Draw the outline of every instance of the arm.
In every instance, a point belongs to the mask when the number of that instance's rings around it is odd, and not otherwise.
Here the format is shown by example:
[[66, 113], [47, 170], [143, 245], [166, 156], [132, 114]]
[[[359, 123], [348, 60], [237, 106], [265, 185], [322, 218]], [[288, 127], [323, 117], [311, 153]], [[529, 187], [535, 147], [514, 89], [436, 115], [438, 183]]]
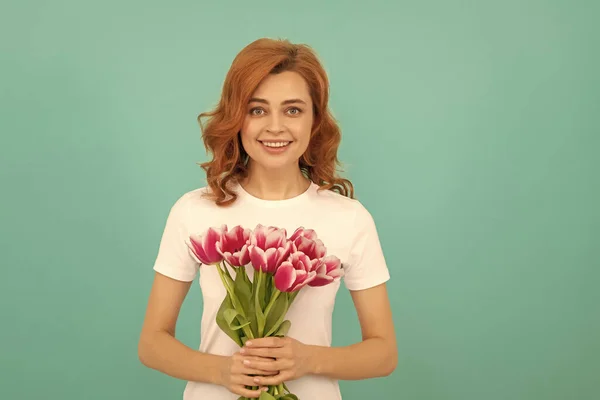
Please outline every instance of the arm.
[[282, 338], [272, 337], [255, 339], [247, 342], [241, 352], [245, 355], [275, 358], [275, 362], [268, 364], [263, 361], [251, 361], [250, 366], [267, 371], [279, 372], [276, 376], [255, 378], [255, 382], [266, 385], [274, 385], [310, 374], [320, 375], [339, 380], [359, 380], [390, 375], [395, 370], [397, 363], [397, 348], [391, 311], [385, 283], [365, 290], [351, 291], [360, 322], [363, 341], [352, 345], [343, 347], [331, 347], [307, 345], [289, 337]]
[[191, 286], [191, 282], [179, 281], [156, 272], [148, 303], [147, 310], [138, 346], [138, 353], [141, 362], [146, 366], [176, 378], [184, 380], [216, 384], [224, 387], [233, 393], [248, 398], [258, 398], [265, 388], [250, 390], [246, 386], [255, 386], [251, 375], [272, 375], [272, 372], [248, 367], [242, 362], [249, 360], [264, 362], [269, 365], [274, 361], [255, 357], [242, 357], [238, 352], [231, 357], [214, 355], [194, 350], [186, 346], [175, 338], [175, 327], [181, 306]]
[[226, 361], [225, 357], [201, 353], [188, 347], [175, 338], [175, 328], [181, 305], [189, 290], [191, 283], [176, 280], [156, 272], [138, 345], [138, 354], [141, 362], [146, 366], [182, 380], [188, 380], [219, 384], [221, 371]]
[[312, 373], [342, 380], [357, 380], [390, 375], [395, 370], [397, 363], [397, 347], [391, 310], [385, 283], [372, 288], [356, 291], [351, 291], [352, 298], [357, 311], [362, 333], [362, 342], [343, 347], [325, 347], [311, 346], [309, 368]]

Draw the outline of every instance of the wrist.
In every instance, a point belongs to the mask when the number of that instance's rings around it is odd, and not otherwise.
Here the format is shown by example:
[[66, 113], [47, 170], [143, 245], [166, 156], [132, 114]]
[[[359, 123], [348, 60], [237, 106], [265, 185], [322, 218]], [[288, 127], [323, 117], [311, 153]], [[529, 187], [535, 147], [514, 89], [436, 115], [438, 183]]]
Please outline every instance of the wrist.
[[318, 375], [322, 374], [323, 366], [322, 367], [323, 361], [323, 354], [327, 351], [327, 347], [321, 346], [311, 345], [307, 347], [308, 361], [308, 366], [309, 374]]
[[225, 375], [227, 370], [228, 362], [228, 357], [224, 356], [216, 355], [212, 355], [204, 354], [210, 357], [210, 359], [203, 360], [208, 367], [209, 374], [208, 375], [208, 382], [216, 385], [223, 386], [226, 379]]

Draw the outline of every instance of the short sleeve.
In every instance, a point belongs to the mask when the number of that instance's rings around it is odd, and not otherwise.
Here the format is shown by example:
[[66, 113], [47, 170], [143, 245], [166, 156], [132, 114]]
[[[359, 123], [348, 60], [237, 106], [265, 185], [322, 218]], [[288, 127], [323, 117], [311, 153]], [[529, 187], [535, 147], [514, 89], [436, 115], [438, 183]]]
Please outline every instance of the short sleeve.
[[190, 281], [194, 280], [199, 269], [200, 264], [192, 255], [187, 245], [186, 240], [189, 236], [187, 225], [188, 220], [188, 211], [189, 203], [187, 193], [179, 198], [171, 208], [166, 221], [160, 242], [158, 252], [153, 269], [162, 274], [177, 280], [184, 281]]
[[390, 279], [390, 275], [379, 238], [378, 232], [373, 217], [369, 212], [361, 203], [357, 202], [357, 204], [354, 227], [354, 238], [349, 253], [348, 261], [344, 266], [344, 280], [346, 287], [350, 290], [361, 290], [373, 287], [386, 282]]

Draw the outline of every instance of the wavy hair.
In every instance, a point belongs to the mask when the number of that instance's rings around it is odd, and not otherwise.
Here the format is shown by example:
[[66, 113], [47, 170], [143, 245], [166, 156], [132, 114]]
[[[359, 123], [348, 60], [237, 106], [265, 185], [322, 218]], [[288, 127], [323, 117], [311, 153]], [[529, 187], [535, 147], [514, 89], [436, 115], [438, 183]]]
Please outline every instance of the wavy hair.
[[[294, 44], [285, 39], [261, 38], [249, 44], [240, 51], [234, 59], [225, 79], [220, 100], [213, 110], [201, 113], [198, 118], [202, 133], [202, 137], [207, 153], [212, 153], [212, 160], [198, 164], [205, 170], [210, 190], [205, 195], [220, 206], [226, 206], [234, 202], [237, 196], [228, 184], [238, 182], [248, 175], [246, 160], [248, 156], [241, 143], [240, 133], [245, 117], [247, 105], [253, 93], [265, 77], [285, 71], [293, 71], [299, 73], [308, 84], [313, 104], [314, 119], [308, 148], [299, 160], [299, 167], [305, 176], [320, 187], [319, 190], [331, 190], [350, 198], [354, 198], [354, 189], [350, 180], [337, 176], [337, 167], [341, 165], [337, 157], [337, 152], [341, 139], [341, 131], [328, 107], [329, 95], [329, 79], [316, 54], [310, 46], [303, 44]], [[203, 123], [205, 117], [209, 122]]]

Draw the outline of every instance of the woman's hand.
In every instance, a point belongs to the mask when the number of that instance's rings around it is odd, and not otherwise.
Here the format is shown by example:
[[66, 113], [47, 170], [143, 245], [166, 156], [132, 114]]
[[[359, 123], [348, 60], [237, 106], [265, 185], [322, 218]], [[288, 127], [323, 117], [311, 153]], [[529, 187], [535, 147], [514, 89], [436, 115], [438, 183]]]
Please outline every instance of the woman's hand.
[[[256, 383], [252, 375], [261, 375], [266, 376], [273, 375], [277, 373], [273, 366], [274, 360], [255, 356], [243, 355], [238, 352], [230, 357], [227, 357], [225, 362], [221, 371], [221, 379], [219, 383], [233, 393], [248, 398], [258, 398], [262, 392], [268, 389]], [[268, 367], [268, 371], [248, 364], [248, 362], [255, 363]], [[246, 388], [246, 386], [252, 387], [261, 386], [258, 390], [251, 390]]]
[[[264, 338], [253, 339], [247, 342], [240, 352], [243, 356], [249, 356], [260, 357], [260, 359], [254, 360], [248, 360], [248, 367], [271, 373], [271, 376], [258, 376], [253, 378], [253, 384], [266, 386], [269, 385], [278, 385], [283, 382], [297, 379], [312, 372], [311, 357], [313, 346], [309, 346], [289, 337], [268, 337]], [[266, 360], [270, 358], [275, 360]]]

